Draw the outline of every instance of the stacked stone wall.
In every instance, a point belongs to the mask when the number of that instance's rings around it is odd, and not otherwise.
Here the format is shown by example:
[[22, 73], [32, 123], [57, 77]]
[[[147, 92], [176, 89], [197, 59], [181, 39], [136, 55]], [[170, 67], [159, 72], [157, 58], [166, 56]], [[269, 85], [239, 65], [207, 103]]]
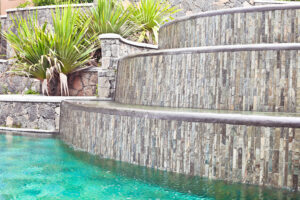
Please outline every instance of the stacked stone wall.
[[60, 103], [48, 103], [44, 102], [39, 103], [35, 102], [0, 102], [0, 111], [1, 109], [0, 118], [0, 127], [26, 128], [33, 129], [39, 129], [43, 130], [58, 131], [59, 127]]
[[284, 49], [279, 49], [280, 45], [276, 45], [268, 49], [266, 44], [261, 46], [252, 46], [252, 49], [246, 46], [244, 51], [240, 46], [233, 47], [182, 49], [145, 53], [126, 57], [119, 62], [117, 82], [116, 96], [115, 100], [120, 103], [141, 105], [175, 107], [197, 108], [206, 109], [248, 111], [283, 112], [299, 112], [300, 104], [298, 96], [300, 91], [299, 86], [300, 78], [299, 69], [300, 65], [299, 60], [300, 46], [296, 45], [294, 50]]
[[[31, 78], [24, 76], [20, 76], [10, 72], [12, 65], [6, 60], [0, 60], [0, 94], [26, 94], [27, 91], [30, 90], [37, 93], [41, 93], [41, 84], [39, 80]], [[92, 67], [68, 75], [68, 79], [69, 93], [70, 96], [96, 96], [97, 94], [98, 75], [99, 67]]]
[[102, 59], [101, 60], [102, 64], [98, 74], [98, 93], [99, 97], [104, 98], [114, 98], [115, 94], [116, 84], [116, 75], [118, 68], [118, 60], [123, 56], [132, 54], [140, 52], [146, 52], [152, 50], [156, 50], [158, 46], [141, 43], [134, 42], [127, 40], [116, 34], [104, 34], [100, 35]]
[[69, 75], [68, 79], [70, 96], [96, 96], [97, 94], [98, 75], [98, 71], [101, 69], [98, 67], [92, 67], [94, 68], [89, 68], [85, 70], [81, 71], [75, 72]]
[[0, 58], [0, 94], [20, 94], [24, 93], [28, 90], [31, 90], [36, 92], [40, 92], [40, 81], [24, 76], [19, 76], [12, 73], [10, 73], [11, 67], [7, 60], [1, 60]]
[[161, 27], [159, 33], [159, 48], [161, 49], [208, 46], [225, 45], [246, 44], [275, 43], [298, 43], [300, 42], [298, 22], [300, 19], [300, 4], [296, 5], [275, 5], [260, 7], [244, 8], [232, 9], [202, 13], [172, 21]]
[[99, 107], [86, 104], [80, 105], [64, 102], [61, 109], [61, 123], [60, 134], [64, 141], [78, 148], [102, 157], [163, 170], [206, 177], [213, 179], [222, 179], [228, 181], [293, 189], [300, 189], [299, 168], [300, 146], [300, 128], [281, 127], [275, 122], [271, 127], [254, 125], [247, 121], [247, 116], [239, 116], [240, 119], [244, 118], [248, 125], [232, 125], [233, 120], [226, 116], [228, 123], [218, 123], [216, 119], [207, 117], [206, 122], [196, 122], [197, 118], [194, 112], [188, 118], [186, 113], [173, 113], [177, 120], [168, 118], [170, 112], [159, 111], [152, 108], [145, 110], [138, 108], [113, 105], [112, 109], [108, 106]]

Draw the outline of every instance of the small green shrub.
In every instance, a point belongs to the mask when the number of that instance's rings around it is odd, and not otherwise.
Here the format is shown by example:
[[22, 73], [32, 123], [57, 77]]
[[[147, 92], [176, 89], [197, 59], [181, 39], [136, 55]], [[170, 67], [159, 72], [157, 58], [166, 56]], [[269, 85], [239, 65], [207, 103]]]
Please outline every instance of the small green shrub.
[[0, 127], [13, 128], [22, 128], [22, 124], [18, 122], [19, 123], [14, 123], [10, 126], [12, 127], [9, 127], [5, 124], [0, 124]]
[[18, 123], [14, 123], [11, 128], [22, 128], [22, 125], [19, 121]]
[[99, 91], [98, 86], [100, 85], [96, 84], [96, 91], [95, 96], [98, 97], [99, 97]]
[[39, 95], [40, 93], [34, 90], [30, 89], [27, 90], [27, 92], [26, 90], [24, 94], [29, 95]]
[[36, 6], [41, 6], [52, 5], [67, 4], [71, 3], [75, 4], [80, 3], [91, 3], [94, 1], [92, 0], [32, 0], [32, 1], [35, 7]]
[[23, 3], [21, 3], [16, 7], [19, 8], [24, 8], [28, 7], [31, 3], [32, 2], [27, 1]]
[[9, 90], [7, 86], [2, 86], [2, 93], [5, 94], [9, 94]]
[[36, 6], [42, 6], [51, 5], [55, 4], [56, 1], [54, 0], [32, 0], [32, 1], [35, 7]]

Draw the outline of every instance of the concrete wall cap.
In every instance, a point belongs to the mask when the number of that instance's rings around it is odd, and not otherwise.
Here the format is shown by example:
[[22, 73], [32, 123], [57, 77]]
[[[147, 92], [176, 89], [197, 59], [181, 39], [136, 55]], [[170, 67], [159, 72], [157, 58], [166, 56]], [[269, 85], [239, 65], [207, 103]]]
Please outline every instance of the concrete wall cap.
[[94, 66], [92, 66], [78, 71], [76, 71], [74, 73], [83, 71], [88, 72], [96, 72], [100, 71], [100, 67]]
[[0, 59], [0, 63], [6, 63], [4, 64], [8, 63], [8, 60], [4, 59]]
[[138, 47], [153, 49], [158, 49], [158, 46], [156, 45], [149, 44], [136, 42], [128, 40], [117, 34], [111, 33], [107, 33], [109, 34], [101, 34], [99, 37], [100, 40], [108, 39], [110, 39], [108, 40], [117, 39], [121, 41], [126, 44]]
[[[39, 10], [48, 9], [63, 8], [69, 6], [67, 5], [50, 5], [46, 6], [31, 7], [23, 8], [19, 8], [7, 9], [6, 12], [8, 13], [20, 11], [26, 11]], [[75, 7], [92, 7], [95, 5], [92, 3], [84, 3], [82, 4], [73, 4], [70, 6]]]
[[59, 103], [65, 100], [96, 100], [97, 98], [98, 97], [92, 96], [82, 96], [78, 97], [74, 96], [51, 96], [33, 95], [0, 95], [0, 102], [16, 102], [41, 103]]
[[274, 4], [272, 5], [277, 4], [284, 4], [295, 5], [299, 5], [300, 3], [300, 2], [283, 1], [266, 0], [254, 0], [254, 5], [255, 3], [270, 4]]
[[215, 123], [219, 123], [239, 125], [252, 125], [256, 126], [279, 127], [283, 127], [300, 128], [300, 116], [296, 113], [274, 113], [270, 113], [237, 111], [227, 111], [192, 109], [182, 109], [161, 107], [125, 105], [109, 101], [110, 102], [100, 101], [94, 103], [88, 102], [83, 102], [79, 103], [66, 101], [63, 103], [68, 106], [68, 108], [75, 110], [79, 110], [89, 112], [100, 113], [112, 115], [118, 115], [134, 117], [143, 117], [147, 118], [168, 120], [183, 121], [194, 122]]
[[169, 55], [182, 54], [203, 53], [222, 52], [226, 52], [247, 51], [258, 51], [275, 50], [279, 51], [280, 50], [300, 50], [300, 43], [284, 43], [268, 44], [262, 43], [264, 44], [257, 44], [235, 45], [225, 45], [215, 46], [195, 47], [183, 48], [171, 49], [152, 51], [139, 53], [125, 56], [120, 58], [119, 60], [131, 58], [136, 57], [148, 56]]
[[[1, 127], [0, 125], [0, 131], [3, 132], [11, 132], [10, 134], [15, 135], [26, 135], [31, 134], [29, 135], [44, 136], [52, 136], [54, 134], [58, 134], [58, 132], [54, 130], [48, 130], [38, 129], [22, 128], [17, 128]], [[3, 133], [5, 134], [9, 134], [10, 133]]]

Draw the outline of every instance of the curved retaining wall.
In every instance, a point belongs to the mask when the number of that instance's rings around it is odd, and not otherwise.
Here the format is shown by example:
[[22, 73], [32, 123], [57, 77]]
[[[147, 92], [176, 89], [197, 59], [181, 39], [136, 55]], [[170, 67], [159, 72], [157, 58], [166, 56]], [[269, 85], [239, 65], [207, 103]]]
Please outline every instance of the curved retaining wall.
[[[64, 141], [78, 148], [105, 158], [113, 159], [149, 167], [181, 173], [231, 181], [287, 188], [296, 190], [300, 188], [299, 166], [300, 138], [300, 118], [282, 117], [275, 117], [255, 115], [226, 114], [173, 111], [169, 111], [152, 108], [138, 107], [129, 107], [112, 103], [102, 102], [78, 104], [64, 101], [61, 108], [60, 133]], [[260, 126], [258, 122], [265, 125]]]
[[299, 28], [300, 14], [300, 4], [296, 5], [279, 5], [257, 6], [249, 8], [239, 8], [215, 11], [211, 11], [190, 16], [175, 20], [168, 23], [161, 27], [159, 33], [159, 48], [161, 49], [208, 46], [223, 45], [245, 44], [268, 43], [287, 43], [300, 42], [300, 32]]
[[117, 79], [116, 96], [115, 100], [120, 103], [142, 105], [212, 109], [234, 110], [247, 111], [268, 111], [291, 112], [300, 111], [300, 64], [299, 60], [300, 52], [300, 44], [277, 44], [271, 45], [264, 44], [262, 45], [224, 46], [216, 47], [194, 48], [155, 51], [147, 53], [143, 53], [125, 57], [119, 61], [119, 65]]

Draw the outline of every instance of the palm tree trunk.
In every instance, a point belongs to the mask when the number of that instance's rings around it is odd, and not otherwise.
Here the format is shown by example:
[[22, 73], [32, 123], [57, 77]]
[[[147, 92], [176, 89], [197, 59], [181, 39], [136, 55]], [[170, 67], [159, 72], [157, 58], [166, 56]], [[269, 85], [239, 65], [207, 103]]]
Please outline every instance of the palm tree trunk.
[[47, 87], [48, 85], [48, 90], [49, 96], [61, 96], [60, 82], [58, 73], [55, 73], [48, 82]]

